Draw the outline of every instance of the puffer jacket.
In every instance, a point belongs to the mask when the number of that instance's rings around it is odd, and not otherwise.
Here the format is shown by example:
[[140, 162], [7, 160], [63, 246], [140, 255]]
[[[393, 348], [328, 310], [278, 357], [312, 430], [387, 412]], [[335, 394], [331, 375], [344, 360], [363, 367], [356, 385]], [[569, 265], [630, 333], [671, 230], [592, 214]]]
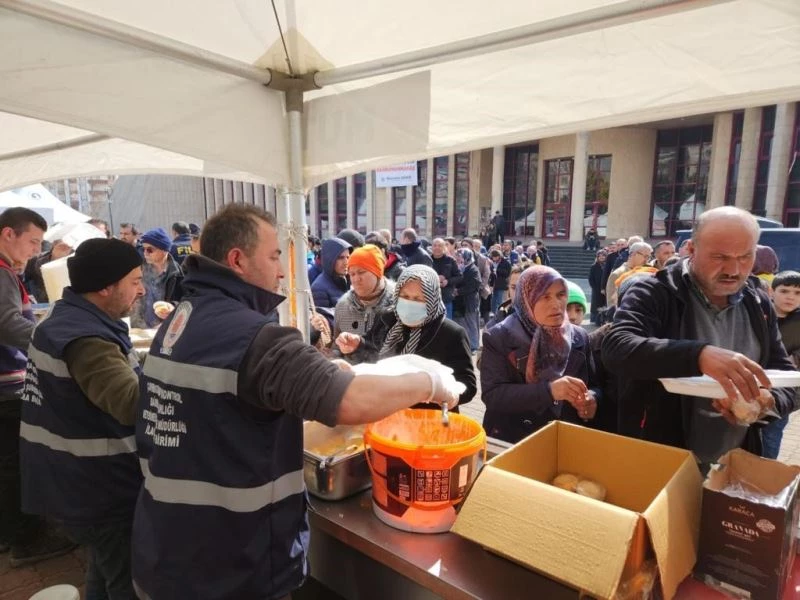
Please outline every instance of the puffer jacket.
[[336, 275], [334, 269], [337, 258], [343, 251], [352, 248], [347, 242], [338, 238], [331, 238], [324, 241], [322, 245], [322, 273], [314, 279], [311, 288], [314, 302], [317, 307], [334, 308], [337, 302], [348, 289], [349, 285], [346, 277]]

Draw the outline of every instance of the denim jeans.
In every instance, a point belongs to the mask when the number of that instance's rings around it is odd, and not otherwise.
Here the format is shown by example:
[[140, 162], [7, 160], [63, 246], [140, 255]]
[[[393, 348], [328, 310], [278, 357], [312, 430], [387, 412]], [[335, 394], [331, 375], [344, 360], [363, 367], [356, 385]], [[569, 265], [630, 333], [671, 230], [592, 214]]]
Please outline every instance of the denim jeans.
[[80, 526], [62, 524], [62, 528], [73, 541], [86, 546], [88, 559], [86, 578], [85, 600], [137, 600], [133, 589], [131, 569], [131, 522]]
[[446, 312], [446, 317], [451, 320], [453, 320], [453, 301], [444, 303], [445, 308]]
[[763, 456], [772, 459], [777, 459], [779, 454], [782, 439], [784, 430], [788, 423], [788, 417], [783, 417], [770, 423], [762, 429]]
[[470, 344], [470, 348], [472, 352], [476, 352], [480, 346], [480, 314], [477, 312], [468, 312], [461, 316], [455, 318], [455, 322], [462, 326], [466, 331]]
[[494, 290], [492, 293], [492, 301], [491, 312], [496, 314], [499, 307], [504, 301], [506, 296], [507, 290]]

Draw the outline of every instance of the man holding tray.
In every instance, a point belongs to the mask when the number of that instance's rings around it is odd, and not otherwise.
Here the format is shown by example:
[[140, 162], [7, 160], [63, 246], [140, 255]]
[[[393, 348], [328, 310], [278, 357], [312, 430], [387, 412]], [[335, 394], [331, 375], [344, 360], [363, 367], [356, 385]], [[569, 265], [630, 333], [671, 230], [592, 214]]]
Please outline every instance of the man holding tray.
[[[602, 347], [602, 357], [605, 365], [620, 378], [618, 424], [622, 434], [693, 450], [703, 469], [733, 448], [743, 447], [757, 454], [762, 452], [760, 425], [740, 425], [731, 411], [733, 403], [739, 396], [760, 406], [760, 416], [768, 420], [797, 409], [793, 389], [772, 389], [764, 369], [794, 370], [779, 336], [775, 312], [766, 294], [750, 275], [759, 236], [759, 226], [752, 215], [735, 207], [722, 207], [704, 212], [696, 222], [686, 259], [633, 285], [625, 295]], [[728, 397], [718, 400], [670, 394], [663, 387], [657, 378], [698, 376], [703, 373], [721, 384]]]

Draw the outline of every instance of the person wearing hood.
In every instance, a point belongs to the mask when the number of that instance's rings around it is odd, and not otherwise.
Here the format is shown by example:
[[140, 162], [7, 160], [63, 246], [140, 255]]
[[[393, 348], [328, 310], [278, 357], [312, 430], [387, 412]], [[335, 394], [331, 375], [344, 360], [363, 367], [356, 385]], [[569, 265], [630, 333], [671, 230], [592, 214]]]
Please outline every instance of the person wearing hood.
[[454, 320], [466, 330], [472, 353], [476, 353], [480, 345], [480, 298], [481, 276], [474, 259], [473, 251], [466, 248], [461, 248], [456, 251], [461, 271], [461, 278], [456, 287], [453, 305], [453, 312]]
[[348, 261], [352, 246], [344, 240], [339, 238], [331, 238], [323, 241], [321, 254], [322, 258], [322, 273], [314, 279], [311, 289], [314, 303], [317, 307], [328, 308], [334, 308], [337, 302], [348, 289], [347, 272]]
[[381, 232], [374, 231], [367, 234], [365, 239], [367, 244], [372, 244], [381, 249], [385, 258], [384, 275], [388, 280], [397, 281], [405, 266], [403, 258], [396, 252], [390, 248], [390, 241], [386, 241], [385, 235]]
[[131, 313], [131, 326], [135, 328], [152, 328], [160, 325], [161, 319], [157, 316], [153, 304], [158, 301], [177, 303], [182, 298], [182, 288], [183, 272], [170, 253], [172, 241], [162, 227], [147, 231], [141, 238], [145, 264], [143, 270], [144, 277], [145, 295], [137, 300]]
[[383, 253], [376, 245], [367, 244], [359, 248], [354, 249], [349, 258], [348, 266], [351, 288], [338, 301], [335, 309], [333, 335], [335, 339], [342, 331], [364, 336], [372, 327], [378, 312], [390, 306], [393, 300], [394, 282], [387, 280], [384, 276], [385, 259]]
[[430, 267], [432, 267], [432, 260], [430, 256], [421, 246], [421, 242], [418, 238], [416, 231], [412, 228], [406, 228], [401, 235], [401, 250], [406, 262], [407, 266], [419, 264]]
[[190, 226], [187, 222], [176, 222], [172, 224], [173, 241], [169, 252], [178, 265], [181, 265], [186, 256], [190, 255], [195, 252], [192, 248], [192, 236]]
[[187, 257], [186, 297], [157, 333], [143, 367], [135, 445], [145, 482], [137, 498], [131, 546], [133, 575], [138, 598], [179, 598], [284, 599], [293, 594], [309, 576], [308, 555], [311, 538], [303, 473], [303, 420], [316, 420], [329, 427], [371, 423], [419, 402], [455, 405], [459, 398], [440, 374], [411, 373], [400, 376], [357, 375], [336, 365], [303, 341], [298, 329], [271, 323], [269, 316], [285, 298], [277, 294], [283, 274], [276, 218], [256, 206], [232, 202], [205, 223], [200, 254]]
[[[458, 405], [464, 404], [472, 400], [477, 391], [476, 376], [467, 335], [463, 328], [455, 322], [446, 318], [438, 275], [432, 268], [421, 265], [412, 265], [404, 270], [395, 286], [392, 306], [381, 314], [365, 337], [343, 332], [336, 339], [336, 345], [349, 362], [356, 364], [363, 362], [375, 362], [380, 359], [406, 354], [415, 354], [438, 362], [452, 369], [455, 379], [466, 386], [466, 390], [460, 395]], [[422, 403], [413, 408], [437, 408], [433, 405]]]
[[600, 398], [600, 390], [594, 387], [594, 364], [589, 350], [588, 335], [582, 328], [572, 325], [567, 318], [568, 289], [565, 279], [552, 268], [536, 265], [525, 270], [520, 277], [514, 298], [514, 313], [484, 333], [484, 344], [480, 369], [482, 397], [486, 407], [483, 424], [488, 435], [514, 444], [555, 419], [583, 424], [594, 418]]
[[365, 242], [364, 236], [358, 231], [351, 229], [343, 229], [335, 236], [346, 242], [354, 249], [364, 246]]

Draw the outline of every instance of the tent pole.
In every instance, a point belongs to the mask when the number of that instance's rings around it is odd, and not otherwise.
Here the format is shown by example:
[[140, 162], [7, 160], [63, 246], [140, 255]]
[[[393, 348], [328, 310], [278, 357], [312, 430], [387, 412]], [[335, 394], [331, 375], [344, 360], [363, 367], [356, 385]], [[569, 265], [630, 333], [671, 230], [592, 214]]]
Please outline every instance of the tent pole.
[[289, 135], [290, 186], [284, 189], [289, 205], [289, 222], [290, 235], [294, 242], [294, 263], [295, 279], [294, 283], [297, 326], [307, 343], [310, 339], [310, 288], [308, 277], [306, 257], [307, 251], [307, 230], [305, 220], [305, 206], [306, 200], [303, 188], [302, 126], [303, 93], [300, 89], [289, 89], [285, 93]]
[[320, 71], [314, 74], [314, 82], [321, 87], [438, 64], [482, 54], [510, 49], [625, 24], [725, 3], [733, 0], [625, 0], [621, 2], [489, 34], [443, 44], [362, 63]]

